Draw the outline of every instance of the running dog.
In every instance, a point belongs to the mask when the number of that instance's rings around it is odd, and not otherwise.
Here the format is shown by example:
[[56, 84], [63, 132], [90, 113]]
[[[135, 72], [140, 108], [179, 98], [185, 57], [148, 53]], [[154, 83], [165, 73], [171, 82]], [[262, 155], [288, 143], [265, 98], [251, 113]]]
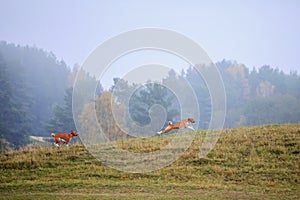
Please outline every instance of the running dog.
[[69, 134], [64, 133], [60, 133], [56, 134], [55, 133], [51, 133], [51, 135], [54, 139], [54, 145], [58, 147], [60, 146], [59, 144], [61, 141], [63, 146], [65, 143], [67, 147], [68, 145], [68, 144], [72, 138], [73, 137], [78, 135], [78, 133], [72, 130], [71, 130]]
[[157, 132], [159, 135], [166, 133], [167, 133], [172, 130], [175, 129], [179, 129], [188, 128], [195, 131], [195, 130], [191, 124], [191, 123], [195, 123], [195, 120], [192, 118], [188, 118], [183, 120], [182, 121], [175, 124], [171, 124], [173, 123], [170, 121], [168, 121], [168, 125], [164, 130]]

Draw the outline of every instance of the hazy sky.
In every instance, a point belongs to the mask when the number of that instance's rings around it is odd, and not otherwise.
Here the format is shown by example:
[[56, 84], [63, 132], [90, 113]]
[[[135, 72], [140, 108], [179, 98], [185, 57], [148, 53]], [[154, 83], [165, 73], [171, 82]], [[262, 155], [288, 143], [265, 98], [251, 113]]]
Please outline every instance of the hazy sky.
[[0, 16], [0, 39], [17, 44], [35, 46], [54, 52], [59, 59], [63, 59], [70, 67], [77, 63], [82, 64], [92, 50], [107, 39], [122, 32], [145, 27], [154, 27], [170, 29], [182, 33], [197, 42], [207, 53], [214, 62], [220, 61], [224, 58], [238, 61], [249, 67], [259, 67], [266, 64], [282, 69], [286, 72], [293, 70], [300, 70], [300, 1], [294, 0], [271, 1], [265, 0], [251, 0], [247, 1], [239, 0], [216, 1], [186, 0], [152, 0], [148, 1], [138, 0], [105, 0], [60, 0], [0, 0], [1, 9]]

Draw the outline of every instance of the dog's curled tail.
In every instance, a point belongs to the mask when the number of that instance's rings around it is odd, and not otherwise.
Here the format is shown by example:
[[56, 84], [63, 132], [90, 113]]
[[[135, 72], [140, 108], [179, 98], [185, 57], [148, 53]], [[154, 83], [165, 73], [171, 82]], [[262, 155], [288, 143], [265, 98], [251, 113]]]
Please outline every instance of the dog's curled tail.
[[51, 133], [51, 136], [54, 137], [55, 137], [55, 133]]

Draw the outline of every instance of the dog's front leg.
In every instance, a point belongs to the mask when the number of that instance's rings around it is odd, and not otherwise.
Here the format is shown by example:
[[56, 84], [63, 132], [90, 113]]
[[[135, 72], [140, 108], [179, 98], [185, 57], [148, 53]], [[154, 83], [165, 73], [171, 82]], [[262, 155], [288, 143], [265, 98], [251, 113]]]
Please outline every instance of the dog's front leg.
[[192, 129], [191, 130], [195, 131], [195, 130], [192, 125], [190, 125], [186, 128]]

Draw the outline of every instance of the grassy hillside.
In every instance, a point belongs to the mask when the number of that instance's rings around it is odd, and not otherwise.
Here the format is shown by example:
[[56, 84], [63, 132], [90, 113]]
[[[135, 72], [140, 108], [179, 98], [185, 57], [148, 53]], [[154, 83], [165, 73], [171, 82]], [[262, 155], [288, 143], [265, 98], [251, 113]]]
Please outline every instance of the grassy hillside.
[[[297, 125], [272, 125], [266, 126], [224, 130], [214, 149], [210, 152], [206, 158], [198, 159], [199, 147], [205, 134], [204, 130], [197, 133], [195, 141], [185, 154], [178, 160], [168, 167], [150, 173], [134, 174], [120, 172], [105, 166], [95, 159], [80, 145], [60, 148], [50, 147], [34, 148], [8, 152], [0, 155], [0, 199], [7, 199], [104, 199], [139, 199], [143, 198], [150, 199], [300, 199], [300, 171], [299, 167], [300, 159], [300, 124]], [[125, 141], [119, 144], [122, 148], [136, 152], [146, 152], [151, 151], [167, 143], [171, 136], [155, 137], [147, 139], [138, 139]]]

